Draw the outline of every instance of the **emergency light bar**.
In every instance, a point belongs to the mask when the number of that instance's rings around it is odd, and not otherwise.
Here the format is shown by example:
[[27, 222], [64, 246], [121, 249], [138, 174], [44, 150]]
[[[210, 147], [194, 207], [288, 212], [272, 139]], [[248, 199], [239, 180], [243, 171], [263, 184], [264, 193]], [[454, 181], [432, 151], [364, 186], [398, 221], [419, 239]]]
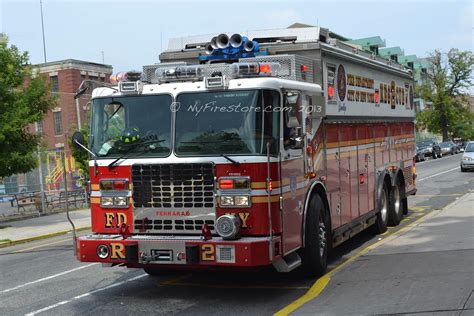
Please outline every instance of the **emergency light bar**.
[[126, 72], [119, 72], [115, 74], [112, 74], [109, 79], [111, 83], [117, 83], [121, 82], [126, 81], [132, 82], [140, 80], [140, 79], [142, 72], [136, 71], [130, 71]]
[[271, 76], [275, 74], [280, 70], [281, 66], [279, 63], [272, 62], [264, 63], [252, 62], [250, 63], [235, 63], [231, 65], [233, 74], [238, 77], [255, 76]]
[[155, 72], [156, 78], [160, 81], [175, 81], [198, 80], [202, 80], [203, 76], [203, 70], [201, 66], [193, 65], [187, 66], [178, 66], [166, 68], [157, 68]]

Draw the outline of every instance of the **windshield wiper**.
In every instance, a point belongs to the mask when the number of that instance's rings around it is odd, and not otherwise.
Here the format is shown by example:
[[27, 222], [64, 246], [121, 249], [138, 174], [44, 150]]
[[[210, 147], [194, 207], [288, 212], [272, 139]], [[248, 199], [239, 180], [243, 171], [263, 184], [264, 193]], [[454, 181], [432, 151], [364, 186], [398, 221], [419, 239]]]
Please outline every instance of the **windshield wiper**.
[[127, 155], [135, 149], [140, 145], [144, 145], [154, 143], [164, 142], [166, 140], [162, 140], [156, 139], [158, 140], [151, 140], [133, 144], [120, 156], [113, 161], [108, 165], [109, 170], [119, 164], [117, 162], [127, 157]]
[[221, 158], [222, 157], [226, 159], [232, 163], [238, 165], [240, 165], [240, 162], [237, 161], [224, 154], [221, 154]]

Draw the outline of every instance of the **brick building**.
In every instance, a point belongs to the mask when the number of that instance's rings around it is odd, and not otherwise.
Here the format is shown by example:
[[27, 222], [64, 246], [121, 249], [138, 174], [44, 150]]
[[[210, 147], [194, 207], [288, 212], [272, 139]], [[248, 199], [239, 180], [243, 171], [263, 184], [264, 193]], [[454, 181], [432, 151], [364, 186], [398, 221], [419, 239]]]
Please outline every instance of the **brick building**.
[[66, 137], [70, 136], [72, 131], [82, 127], [88, 119], [87, 115], [88, 109], [87, 104], [90, 99], [90, 91], [77, 100], [74, 99], [74, 95], [82, 81], [86, 79], [102, 82], [108, 82], [109, 78], [112, 73], [112, 66], [71, 59], [58, 61], [35, 65], [37, 66], [40, 74], [48, 77], [51, 86], [52, 92], [58, 96], [58, 103], [57, 107], [49, 111], [42, 122], [38, 122], [34, 128], [39, 133], [43, 135], [49, 150], [54, 150], [58, 148], [64, 148], [67, 142]]
[[[41, 170], [45, 190], [57, 190], [63, 188], [63, 175], [62, 152], [66, 153], [65, 159], [69, 182], [69, 188], [74, 189], [78, 186], [77, 180], [79, 176], [76, 170], [74, 161], [71, 157], [68, 141], [74, 131], [88, 123], [89, 103], [91, 97], [90, 90], [75, 101], [74, 96], [83, 80], [90, 79], [99, 82], [108, 82], [112, 71], [113, 66], [71, 59], [57, 61], [40, 64], [34, 66], [37, 75], [45, 76], [51, 85], [52, 93], [56, 95], [58, 99], [56, 107], [48, 111], [43, 121], [28, 126], [29, 132], [42, 134], [46, 150], [41, 153]], [[18, 174], [4, 179], [4, 192], [9, 193], [28, 191], [40, 191], [40, 185], [39, 168], [26, 174]]]

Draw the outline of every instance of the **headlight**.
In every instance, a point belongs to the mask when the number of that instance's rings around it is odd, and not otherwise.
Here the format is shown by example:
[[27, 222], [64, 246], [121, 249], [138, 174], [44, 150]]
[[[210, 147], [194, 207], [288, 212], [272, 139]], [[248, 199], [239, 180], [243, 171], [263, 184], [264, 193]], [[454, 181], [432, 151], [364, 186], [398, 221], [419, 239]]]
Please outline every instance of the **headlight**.
[[234, 197], [232, 196], [221, 196], [220, 201], [220, 205], [223, 206], [233, 206], [234, 204]]
[[107, 196], [105, 197], [101, 197], [100, 199], [100, 203], [101, 207], [106, 207], [111, 208], [109, 207], [125, 208], [129, 206], [129, 197], [123, 196], [117, 196], [113, 197], [111, 196]]
[[235, 206], [249, 206], [249, 196], [235, 196], [234, 199]]
[[468, 156], [464, 156], [463, 159], [465, 161], [470, 161], [474, 160], [474, 158]]
[[114, 205], [117, 206], [127, 206], [128, 204], [128, 198], [126, 197], [121, 196], [119, 197], [114, 197]]
[[240, 237], [241, 220], [240, 217], [233, 214], [227, 214], [222, 216], [221, 216], [216, 220], [215, 225], [216, 232], [224, 239], [236, 239]]
[[229, 196], [225, 195], [220, 197], [220, 206], [223, 207], [248, 207], [250, 204], [250, 197], [247, 195], [235, 195]]
[[101, 206], [110, 207], [114, 205], [113, 197], [101, 197], [101, 202]]

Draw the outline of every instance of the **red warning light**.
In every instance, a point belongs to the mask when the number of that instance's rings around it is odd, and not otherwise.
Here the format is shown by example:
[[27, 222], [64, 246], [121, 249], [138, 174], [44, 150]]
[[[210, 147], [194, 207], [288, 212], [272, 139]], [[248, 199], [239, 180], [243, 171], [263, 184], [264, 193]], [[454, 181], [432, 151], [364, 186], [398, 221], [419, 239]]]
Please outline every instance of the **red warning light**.
[[271, 66], [268, 64], [260, 64], [260, 72], [263, 73], [270, 73], [271, 71]]
[[300, 68], [301, 72], [306, 73], [309, 69], [310, 68], [306, 65], [305, 64], [301, 64]]
[[379, 103], [379, 92], [380, 91], [376, 90], [375, 89], [374, 98], [375, 103]]
[[334, 90], [333, 85], [328, 85], [328, 97], [331, 98], [334, 96]]
[[364, 184], [365, 181], [364, 174], [360, 174], [359, 179], [360, 184]]

